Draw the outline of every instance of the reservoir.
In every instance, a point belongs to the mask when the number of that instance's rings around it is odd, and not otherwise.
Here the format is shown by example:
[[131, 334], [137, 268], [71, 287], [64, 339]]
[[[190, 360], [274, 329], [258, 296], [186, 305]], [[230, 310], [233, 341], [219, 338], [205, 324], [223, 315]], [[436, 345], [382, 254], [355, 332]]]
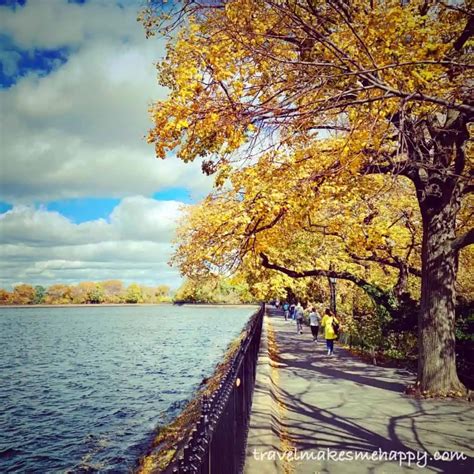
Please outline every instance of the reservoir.
[[257, 307], [191, 306], [156, 305], [148, 306], [27, 307], [0, 309], [0, 472], [130, 472], [150, 441], [157, 426], [166, 424], [180, 412], [205, 377], [211, 375], [216, 365], [221, 359], [227, 346], [241, 331]]

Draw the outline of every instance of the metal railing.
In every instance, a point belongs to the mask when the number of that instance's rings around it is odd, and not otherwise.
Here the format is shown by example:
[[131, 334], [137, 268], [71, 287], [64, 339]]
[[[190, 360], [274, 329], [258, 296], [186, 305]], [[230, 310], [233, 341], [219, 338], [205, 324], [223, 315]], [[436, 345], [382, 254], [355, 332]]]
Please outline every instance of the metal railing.
[[169, 466], [166, 472], [178, 473], [221, 474], [237, 474], [243, 471], [245, 460], [245, 452], [248, 429], [260, 342], [264, 309], [264, 304], [259, 311], [253, 315], [247, 327], [247, 334], [242, 341], [218, 387], [212, 395], [202, 399], [200, 417], [189, 438], [185, 445], [181, 456]]

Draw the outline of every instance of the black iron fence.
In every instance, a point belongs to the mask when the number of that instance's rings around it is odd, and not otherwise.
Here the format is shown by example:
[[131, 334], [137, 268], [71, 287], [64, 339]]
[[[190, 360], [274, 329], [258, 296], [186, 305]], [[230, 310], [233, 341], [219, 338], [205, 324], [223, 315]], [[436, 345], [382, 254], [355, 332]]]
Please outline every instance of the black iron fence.
[[264, 310], [264, 304], [252, 318], [247, 327], [247, 334], [241, 342], [240, 347], [234, 356], [219, 386], [211, 396], [203, 398], [201, 405], [201, 414], [178, 460], [171, 464], [166, 471], [174, 473], [227, 474], [239, 473], [243, 471], [246, 443], [256, 371]]

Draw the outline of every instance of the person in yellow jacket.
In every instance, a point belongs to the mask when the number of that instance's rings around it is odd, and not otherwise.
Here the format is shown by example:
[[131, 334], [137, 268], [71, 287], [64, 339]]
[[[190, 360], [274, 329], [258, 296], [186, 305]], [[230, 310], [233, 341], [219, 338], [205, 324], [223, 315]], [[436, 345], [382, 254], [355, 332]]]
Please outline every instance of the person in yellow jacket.
[[339, 322], [330, 309], [326, 309], [325, 314], [322, 319], [321, 326], [324, 330], [324, 336], [326, 340], [327, 351], [327, 355], [330, 356], [333, 354], [334, 346], [334, 341], [338, 336], [334, 327], [335, 325], [339, 326]]

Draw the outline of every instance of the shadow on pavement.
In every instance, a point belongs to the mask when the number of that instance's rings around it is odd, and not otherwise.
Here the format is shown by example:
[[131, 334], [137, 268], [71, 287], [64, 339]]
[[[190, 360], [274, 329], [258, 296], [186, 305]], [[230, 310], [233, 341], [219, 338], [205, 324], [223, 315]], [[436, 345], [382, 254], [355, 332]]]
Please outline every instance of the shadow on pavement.
[[[384, 452], [394, 451], [426, 453], [426, 467], [435, 472], [446, 473], [474, 473], [474, 459], [468, 456], [466, 460], [447, 462], [436, 460], [432, 457], [436, 450], [472, 453], [472, 411], [469, 403], [461, 401], [417, 400], [404, 395], [405, 384], [413, 380], [414, 375], [405, 370], [372, 366], [356, 359], [346, 350], [336, 346], [334, 357], [326, 356], [324, 339], [314, 343], [308, 327], [303, 334], [297, 334], [294, 321], [285, 321], [281, 311], [270, 309], [268, 313], [276, 333], [280, 357], [280, 382], [275, 389], [274, 398], [284, 404], [287, 413], [280, 423], [282, 430], [288, 433], [294, 446], [298, 451], [330, 449], [373, 452], [380, 450]], [[373, 467], [384, 469], [394, 464], [382, 465], [379, 460]], [[372, 468], [367, 464], [367, 472], [372, 472]]]

